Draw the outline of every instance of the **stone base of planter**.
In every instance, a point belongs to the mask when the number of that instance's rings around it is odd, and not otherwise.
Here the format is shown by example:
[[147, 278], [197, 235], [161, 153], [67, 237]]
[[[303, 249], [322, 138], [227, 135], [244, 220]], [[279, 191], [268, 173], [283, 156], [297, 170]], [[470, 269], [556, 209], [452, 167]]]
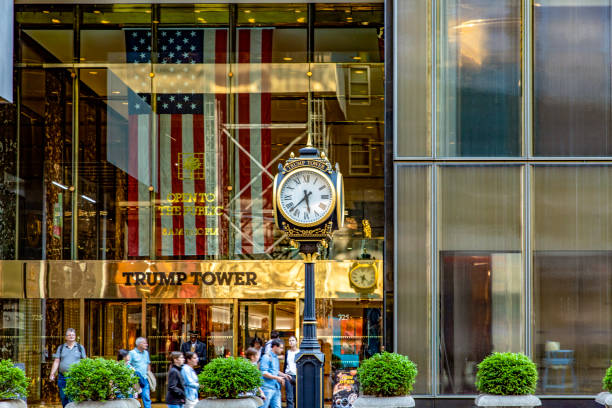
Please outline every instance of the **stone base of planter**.
[[0, 400], [0, 408], [27, 408], [27, 405], [25, 401], [21, 400]]
[[92, 401], [72, 402], [67, 405], [66, 408], [141, 408], [141, 404], [138, 400], [131, 398], [125, 399], [119, 399], [108, 401]]
[[607, 408], [611, 408], [612, 406], [612, 393], [606, 392], [602, 392], [597, 395], [595, 401], [598, 403], [607, 407]]
[[354, 408], [408, 408], [415, 407], [415, 403], [414, 399], [410, 396], [386, 397], [361, 396], [356, 399], [354, 403], [352, 404]]
[[542, 406], [540, 399], [532, 395], [512, 396], [503, 396], [483, 394], [478, 396], [475, 401], [475, 405], [478, 407], [522, 407], [527, 408]]
[[199, 401], [195, 406], [195, 408], [257, 408], [263, 405], [263, 400], [258, 397], [244, 397], [246, 398], [230, 399], [204, 399]]

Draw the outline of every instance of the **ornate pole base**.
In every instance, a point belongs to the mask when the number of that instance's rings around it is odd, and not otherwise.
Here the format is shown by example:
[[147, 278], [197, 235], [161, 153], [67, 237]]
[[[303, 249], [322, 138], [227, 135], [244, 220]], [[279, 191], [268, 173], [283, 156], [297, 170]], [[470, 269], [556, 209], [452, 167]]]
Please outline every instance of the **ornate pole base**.
[[316, 332], [315, 299], [314, 259], [316, 259], [318, 242], [312, 241], [300, 242], [300, 249], [305, 261], [305, 288], [303, 334], [303, 339], [300, 345], [300, 351], [296, 358], [297, 377], [296, 382], [296, 390], [297, 408], [323, 408], [324, 397], [323, 392], [323, 375], [324, 355], [321, 351]]

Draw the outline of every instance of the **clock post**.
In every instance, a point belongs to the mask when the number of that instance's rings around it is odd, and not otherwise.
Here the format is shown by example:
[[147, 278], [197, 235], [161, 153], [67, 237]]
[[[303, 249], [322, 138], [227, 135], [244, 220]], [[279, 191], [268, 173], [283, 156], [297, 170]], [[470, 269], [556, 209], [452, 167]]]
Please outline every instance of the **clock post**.
[[309, 134], [307, 146], [299, 150], [300, 156], [296, 158], [293, 154], [283, 165], [279, 165], [279, 172], [274, 179], [274, 210], [276, 225], [292, 240], [298, 243], [300, 254], [304, 260], [305, 270], [304, 314], [302, 331], [303, 335], [296, 361], [297, 374], [296, 381], [297, 408], [323, 408], [323, 375], [324, 355], [321, 351], [317, 338], [317, 328], [315, 302], [315, 261], [318, 255], [319, 246], [327, 246], [334, 230], [342, 227], [344, 219], [344, 200], [342, 176], [336, 163], [334, 170], [325, 154], [312, 146]]

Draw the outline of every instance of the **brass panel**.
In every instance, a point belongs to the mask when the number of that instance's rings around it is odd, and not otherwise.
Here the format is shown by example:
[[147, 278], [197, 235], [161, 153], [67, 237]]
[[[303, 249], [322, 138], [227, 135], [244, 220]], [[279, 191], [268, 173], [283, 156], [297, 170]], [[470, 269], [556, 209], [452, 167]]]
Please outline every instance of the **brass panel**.
[[24, 264], [20, 261], [0, 261], [0, 297], [18, 299], [24, 297], [24, 282], [22, 268]]
[[[30, 298], [52, 298], [75, 299], [85, 298], [126, 299], [184, 299], [188, 298], [225, 299], [296, 299], [304, 296], [304, 270], [302, 261], [213, 261], [209, 262], [187, 261], [0, 261], [0, 276], [2, 280], [0, 298], [18, 298], [24, 295], [22, 265], [25, 264], [25, 297]], [[321, 298], [359, 298], [382, 299], [382, 273], [378, 273], [376, 286], [368, 293], [359, 293], [350, 285], [349, 271], [355, 263], [351, 261], [317, 261], [315, 265], [316, 281], [316, 297]], [[373, 261], [380, 271], [383, 265], [381, 261]]]

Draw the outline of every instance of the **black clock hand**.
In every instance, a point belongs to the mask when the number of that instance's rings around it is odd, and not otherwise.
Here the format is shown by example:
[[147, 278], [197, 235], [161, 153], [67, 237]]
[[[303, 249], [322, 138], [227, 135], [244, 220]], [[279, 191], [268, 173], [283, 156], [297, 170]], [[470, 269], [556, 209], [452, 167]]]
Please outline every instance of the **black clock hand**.
[[310, 213], [309, 202], [308, 198], [312, 193], [313, 192], [308, 192], [308, 194], [306, 190], [304, 190], [306, 203], [308, 213]]

